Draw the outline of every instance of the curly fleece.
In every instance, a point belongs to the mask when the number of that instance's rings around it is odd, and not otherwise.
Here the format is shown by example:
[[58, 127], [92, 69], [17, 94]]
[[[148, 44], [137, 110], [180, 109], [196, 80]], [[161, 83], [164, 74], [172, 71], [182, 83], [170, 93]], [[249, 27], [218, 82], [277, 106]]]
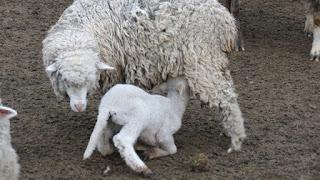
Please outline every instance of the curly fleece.
[[[228, 67], [228, 59], [226, 53], [232, 50], [237, 33], [234, 19], [225, 7], [215, 0], [102, 0], [76, 0], [71, 6], [66, 9], [56, 24], [52, 27], [43, 43], [44, 65], [46, 66], [57, 61], [65, 66], [71, 68], [70, 74], [75, 73], [82, 78], [75, 80], [74, 84], [79, 84], [83, 81], [90, 83], [90, 89], [95, 89], [99, 80], [102, 89], [106, 91], [117, 83], [124, 82], [137, 85], [142, 88], [149, 89], [163, 82], [169, 77], [185, 76], [187, 80], [193, 95], [197, 96], [203, 102], [213, 106], [218, 106], [222, 108], [222, 113], [228, 123], [224, 123], [230, 137], [245, 138], [242, 116], [237, 103], [237, 96], [234, 91], [233, 82]], [[73, 66], [74, 61], [58, 58], [59, 55], [66, 52], [79, 52], [94, 56], [96, 53], [99, 58], [84, 59], [86, 62], [79, 66]], [[61, 67], [58, 73], [48, 74], [57, 95], [64, 93], [64, 88], [58, 83], [64, 74]], [[91, 65], [100, 60], [114, 67], [118, 70], [100, 72]], [[88, 71], [93, 72], [97, 78], [87, 81]]]

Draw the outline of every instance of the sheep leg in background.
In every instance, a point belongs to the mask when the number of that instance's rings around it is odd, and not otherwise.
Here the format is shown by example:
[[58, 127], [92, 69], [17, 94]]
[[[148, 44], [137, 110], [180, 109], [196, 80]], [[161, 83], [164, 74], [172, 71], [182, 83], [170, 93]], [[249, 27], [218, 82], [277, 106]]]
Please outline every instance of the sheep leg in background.
[[171, 135], [166, 135], [162, 136], [160, 135], [158, 140], [159, 142], [160, 148], [156, 147], [154, 147], [149, 150], [145, 151], [145, 155], [148, 159], [152, 159], [161, 157], [166, 156], [173, 154], [174, 154], [177, 152], [177, 148], [174, 142], [174, 137]]
[[311, 37], [311, 36], [313, 32], [314, 27], [314, 23], [313, 14], [311, 13], [307, 13], [306, 17], [305, 26], [304, 30], [307, 36], [310, 37]]
[[101, 135], [98, 143], [97, 146], [98, 151], [104, 156], [112, 154], [114, 151], [114, 149], [110, 142], [111, 136], [112, 138], [113, 133], [112, 129], [108, 126], [107, 128], [104, 128], [102, 136]]
[[235, 50], [238, 51], [243, 51], [245, 50], [244, 45], [243, 37], [242, 32], [240, 26], [240, 0], [226, 0], [226, 6], [229, 10], [232, 15], [233, 15], [236, 20], [236, 24], [238, 31], [238, 35], [235, 46]]
[[[137, 125], [133, 125], [133, 129], [130, 124], [125, 124], [118, 134], [113, 137], [113, 140], [114, 144], [118, 149], [121, 156], [129, 167], [136, 172], [141, 173], [142, 173], [146, 176], [151, 176], [154, 174], [153, 173], [145, 164], [139, 157], [136, 153], [133, 147], [140, 134], [143, 127], [137, 127]], [[135, 122], [137, 121], [133, 121], [131, 122]]]
[[313, 39], [312, 48], [310, 53], [311, 57], [311, 60], [314, 60], [319, 61], [320, 59], [320, 12], [316, 12], [318, 13], [314, 13], [313, 18], [314, 27], [313, 30]]

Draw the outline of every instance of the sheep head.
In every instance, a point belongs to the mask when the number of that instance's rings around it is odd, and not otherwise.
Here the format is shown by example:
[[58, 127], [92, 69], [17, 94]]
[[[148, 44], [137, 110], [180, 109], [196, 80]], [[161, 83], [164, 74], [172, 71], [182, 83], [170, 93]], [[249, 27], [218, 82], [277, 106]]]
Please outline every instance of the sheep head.
[[98, 86], [98, 82], [100, 78], [100, 72], [104, 70], [110, 70], [114, 68], [107, 64], [100, 61], [97, 54], [89, 54], [77, 53], [77, 55], [65, 55], [59, 58], [52, 64], [46, 67], [46, 71], [51, 78], [52, 83], [55, 93], [59, 97], [69, 97], [70, 101], [70, 105], [71, 109], [75, 112], [82, 112], [86, 110], [87, 104], [87, 97], [88, 93], [92, 93]]

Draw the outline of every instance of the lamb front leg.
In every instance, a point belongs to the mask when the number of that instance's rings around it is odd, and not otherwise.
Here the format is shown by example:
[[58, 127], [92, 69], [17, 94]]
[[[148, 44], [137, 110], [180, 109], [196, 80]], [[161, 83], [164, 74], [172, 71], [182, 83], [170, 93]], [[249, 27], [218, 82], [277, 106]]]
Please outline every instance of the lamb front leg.
[[319, 61], [320, 59], [320, 12], [318, 13], [314, 13], [313, 20], [314, 25], [313, 32], [313, 40], [311, 52], [310, 51], [311, 60]]
[[148, 150], [144, 153], [147, 158], [149, 159], [153, 159], [174, 154], [177, 152], [177, 148], [174, 142], [174, 137], [171, 135], [166, 135], [161, 137], [160, 136], [159, 142], [160, 148], [158, 147], [153, 147]]

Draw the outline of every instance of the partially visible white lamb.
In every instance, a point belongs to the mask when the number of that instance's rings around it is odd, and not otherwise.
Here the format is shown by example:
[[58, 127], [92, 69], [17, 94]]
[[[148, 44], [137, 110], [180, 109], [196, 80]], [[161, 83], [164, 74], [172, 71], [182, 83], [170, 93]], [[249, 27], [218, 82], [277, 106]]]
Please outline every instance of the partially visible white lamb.
[[0, 180], [14, 180], [18, 179], [20, 166], [19, 166], [18, 162], [18, 158], [16, 153], [11, 144], [10, 128], [10, 124], [9, 119], [16, 116], [17, 112], [11, 108], [5, 107], [1, 104], [1, 98], [0, 101]]
[[123, 126], [119, 133], [113, 137], [113, 141], [128, 166], [136, 172], [142, 173], [146, 176], [152, 175], [152, 172], [137, 155], [134, 149], [134, 146], [138, 138], [142, 142], [153, 147], [145, 153], [149, 159], [151, 159], [176, 153], [177, 149], [175, 144], [173, 135], [181, 126], [181, 120], [189, 99], [190, 91], [187, 81], [182, 77], [171, 79], [159, 86], [159, 89], [166, 93], [167, 97], [156, 95], [151, 95], [136, 86], [121, 84], [116, 85], [108, 91], [102, 99], [99, 109], [99, 115], [88, 145], [84, 154], [84, 159], [89, 158], [95, 148], [103, 143], [106, 144], [102, 148], [107, 152], [111, 153], [112, 151], [109, 141], [112, 135], [112, 129], [106, 125], [109, 118], [116, 124]]

